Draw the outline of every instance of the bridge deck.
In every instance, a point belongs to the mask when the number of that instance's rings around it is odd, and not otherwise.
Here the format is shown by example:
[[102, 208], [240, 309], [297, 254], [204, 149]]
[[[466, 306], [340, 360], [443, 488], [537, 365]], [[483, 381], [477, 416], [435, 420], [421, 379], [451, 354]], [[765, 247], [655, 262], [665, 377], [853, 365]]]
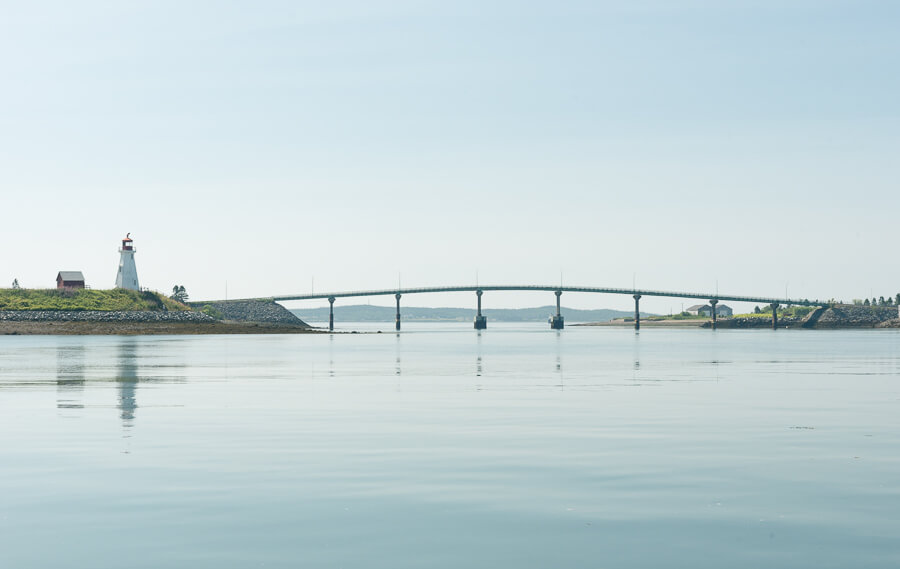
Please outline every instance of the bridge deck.
[[763, 297], [671, 291], [598, 287], [551, 286], [540, 285], [475, 285], [469, 286], [426, 287], [332, 292], [239, 299], [233, 300], [265, 300], [284, 301], [355, 297], [384, 296], [451, 292], [502, 291], [529, 291], [595, 293], [608, 294], [639, 295], [649, 297], [689, 298], [694, 299], [769, 304], [815, 306], [820, 306], [826, 304], [817, 300]]

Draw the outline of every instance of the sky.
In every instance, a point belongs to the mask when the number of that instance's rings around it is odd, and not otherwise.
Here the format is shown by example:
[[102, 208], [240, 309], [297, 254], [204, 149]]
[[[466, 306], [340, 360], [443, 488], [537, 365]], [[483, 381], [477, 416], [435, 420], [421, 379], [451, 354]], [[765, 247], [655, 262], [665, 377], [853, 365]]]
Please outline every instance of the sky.
[[[380, 288], [480, 284], [553, 284], [700, 291], [728, 294], [849, 300], [900, 293], [900, 263], [897, 259], [900, 163], [900, 3], [890, 1], [768, 0], [490, 1], [136, 1], [4, 2], [0, 28], [0, 187], [0, 286], [53, 287], [58, 270], [81, 270], [93, 289], [114, 286], [120, 240], [131, 232], [142, 286], [166, 292], [181, 283], [195, 300]], [[494, 293], [483, 298], [486, 307], [534, 306], [554, 303], [553, 295]], [[629, 308], [629, 296], [564, 295], [563, 305], [581, 308]], [[411, 306], [471, 306], [474, 294], [416, 296]], [[665, 314], [694, 302], [644, 298], [641, 308]], [[359, 301], [390, 305], [392, 298]]]

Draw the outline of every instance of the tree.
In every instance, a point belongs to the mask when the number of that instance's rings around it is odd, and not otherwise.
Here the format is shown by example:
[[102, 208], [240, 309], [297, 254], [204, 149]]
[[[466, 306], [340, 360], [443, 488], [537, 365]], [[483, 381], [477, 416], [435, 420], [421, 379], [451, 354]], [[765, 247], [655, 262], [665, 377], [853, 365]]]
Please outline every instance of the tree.
[[881, 306], [884, 306], [885, 304], [885, 300], [884, 296], [881, 296], [880, 295], [878, 304]]
[[866, 298], [863, 303], [864, 306], [870, 306], [870, 302], [868, 298]]
[[184, 286], [182, 285], [175, 285], [173, 288], [173, 294], [169, 297], [175, 300], [183, 303], [188, 300], [189, 296]]
[[760, 309], [758, 305], [754, 307], [754, 314], [760, 314]]
[[[12, 288], [15, 289], [19, 289], [21, 288], [17, 279], [16, 277], [12, 283]], [[897, 296], [900, 297], [900, 295]]]
[[900, 293], [897, 293], [895, 300], [897, 305], [900, 305]]

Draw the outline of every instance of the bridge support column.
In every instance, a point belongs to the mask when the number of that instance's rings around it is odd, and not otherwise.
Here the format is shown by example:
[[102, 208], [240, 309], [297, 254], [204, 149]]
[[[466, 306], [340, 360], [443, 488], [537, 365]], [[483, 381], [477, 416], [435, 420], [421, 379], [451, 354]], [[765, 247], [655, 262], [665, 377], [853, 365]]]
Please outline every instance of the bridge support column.
[[712, 319], [712, 329], [715, 330], [717, 329], [717, 306], [718, 300], [713, 298], [710, 302], [712, 309], [711, 313]]
[[556, 316], [551, 317], [550, 321], [551, 329], [560, 330], [564, 329], [564, 319], [561, 315], [560, 296], [561, 298], [562, 291], [558, 290], [555, 291], [556, 301]]
[[335, 297], [328, 297], [329, 307], [329, 331], [334, 331], [334, 315], [333, 308], [335, 300]]
[[640, 322], [639, 301], [642, 296], [638, 294], [634, 294], [633, 296], [635, 303], [634, 330], [639, 331], [640, 329]]
[[400, 292], [395, 294], [396, 304], [396, 312], [395, 329], [400, 332], [401, 329], [401, 323], [400, 302], [401, 296]]
[[477, 302], [477, 313], [474, 322], [474, 329], [479, 330], [483, 330], [487, 328], [486, 319], [482, 314], [482, 300], [483, 290], [476, 290]]
[[773, 330], [777, 329], [778, 321], [777, 310], [780, 304], [774, 303], [771, 305], [772, 311], [772, 326]]

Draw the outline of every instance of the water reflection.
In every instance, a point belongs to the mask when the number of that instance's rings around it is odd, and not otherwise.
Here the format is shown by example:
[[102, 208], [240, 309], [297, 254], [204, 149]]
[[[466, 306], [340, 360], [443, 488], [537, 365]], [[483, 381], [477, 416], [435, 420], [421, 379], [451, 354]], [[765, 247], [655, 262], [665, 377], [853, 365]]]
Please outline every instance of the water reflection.
[[137, 406], [136, 399], [137, 384], [139, 380], [137, 360], [138, 356], [137, 342], [131, 338], [124, 338], [118, 348], [117, 372], [118, 392], [118, 406], [124, 428], [132, 427]]
[[329, 378], [335, 378], [334, 357], [334, 334], [329, 334], [329, 373], [328, 371]]
[[58, 346], [56, 355], [57, 363], [57, 407], [61, 409], [80, 409], [84, 408], [83, 399], [85, 379], [84, 374], [85, 367], [84, 358], [85, 350], [83, 345], [72, 345], [70, 346]]
[[563, 392], [565, 387], [564, 380], [562, 370], [563, 370], [562, 361], [562, 339], [561, 334], [557, 331], [556, 347], [556, 351], [555, 370], [558, 376], [559, 381], [558, 385]]
[[640, 348], [640, 338], [639, 333], [635, 333], [633, 347], [633, 369], [636, 371], [640, 369], [640, 361], [641, 357]]
[[401, 361], [401, 336], [399, 332], [396, 335], [397, 340], [396, 343], [396, 350], [395, 373], [396, 376], [402, 376]]
[[476, 377], [481, 377], [483, 372], [482, 344], [482, 331], [478, 329], [476, 339]]
[[640, 337], [638, 333], [635, 332], [633, 344], [633, 354], [632, 358], [633, 362], [632, 371], [632, 381], [638, 384], [641, 380], [640, 373], [641, 360], [640, 341]]

